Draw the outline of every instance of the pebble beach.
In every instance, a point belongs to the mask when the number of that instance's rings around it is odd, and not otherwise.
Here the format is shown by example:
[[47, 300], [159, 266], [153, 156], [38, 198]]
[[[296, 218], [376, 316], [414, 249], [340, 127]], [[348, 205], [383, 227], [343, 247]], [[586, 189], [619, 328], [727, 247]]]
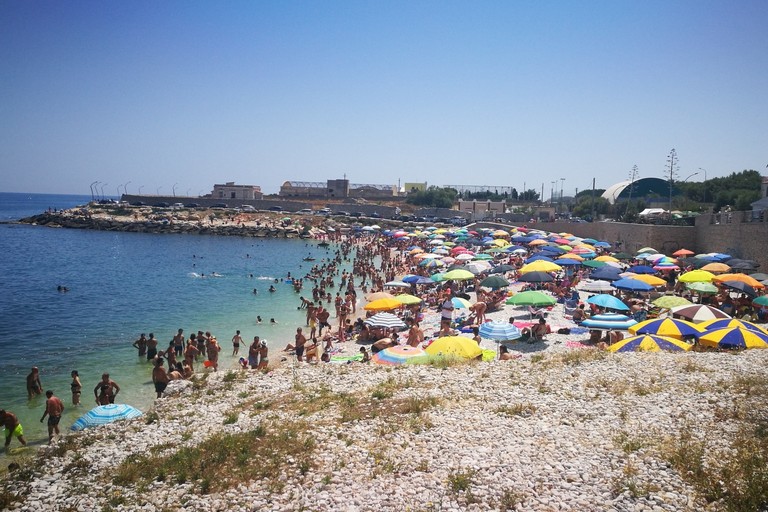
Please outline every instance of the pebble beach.
[[[37, 463], [10, 475], [5, 484], [6, 507], [11, 510], [218, 510], [222, 511], [355, 510], [602, 510], [633, 511], [724, 510], [722, 502], [704, 496], [681, 469], [687, 464], [717, 464], [735, 449], [731, 442], [739, 432], [768, 419], [765, 401], [767, 350], [732, 353], [609, 353], [592, 348], [578, 348], [573, 335], [549, 334], [544, 342], [509, 344], [516, 360], [388, 367], [358, 363], [313, 365], [288, 359], [269, 371], [237, 370], [208, 373], [174, 387], [144, 417], [68, 435], [39, 450]], [[555, 328], [567, 322], [556, 305], [548, 320]], [[490, 316], [500, 320], [517, 314], [509, 307]], [[351, 353], [358, 345], [348, 342], [345, 351]]]

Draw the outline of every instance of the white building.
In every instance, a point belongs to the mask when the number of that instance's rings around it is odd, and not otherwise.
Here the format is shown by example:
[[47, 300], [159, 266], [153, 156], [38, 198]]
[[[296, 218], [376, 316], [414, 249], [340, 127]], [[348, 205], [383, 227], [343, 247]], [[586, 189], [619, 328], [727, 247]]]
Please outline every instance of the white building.
[[263, 197], [260, 186], [248, 185], [237, 185], [233, 182], [227, 182], [224, 184], [215, 184], [212, 193], [211, 197], [217, 199], [229, 199], [252, 200], [262, 199]]

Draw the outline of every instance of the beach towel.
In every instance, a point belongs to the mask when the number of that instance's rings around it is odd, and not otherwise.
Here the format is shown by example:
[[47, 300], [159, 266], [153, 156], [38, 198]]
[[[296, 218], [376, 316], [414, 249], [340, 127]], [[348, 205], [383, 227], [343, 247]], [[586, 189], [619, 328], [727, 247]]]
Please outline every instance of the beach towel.
[[584, 343], [577, 341], [565, 341], [565, 346], [569, 348], [596, 348], [592, 345], [584, 344]]

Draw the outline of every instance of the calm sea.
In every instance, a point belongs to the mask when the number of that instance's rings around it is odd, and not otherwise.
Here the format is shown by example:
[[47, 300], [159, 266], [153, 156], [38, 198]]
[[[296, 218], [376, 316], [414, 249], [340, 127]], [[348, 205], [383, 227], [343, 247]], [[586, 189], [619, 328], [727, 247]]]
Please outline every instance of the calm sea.
[[[39, 420], [44, 410], [44, 397], [27, 400], [25, 378], [32, 366], [39, 366], [44, 389], [52, 389], [68, 406], [61, 426], [68, 429], [77, 417], [95, 405], [92, 391], [104, 371], [121, 386], [120, 400], [146, 411], [154, 399], [148, 363], [139, 360], [131, 343], [142, 333], [154, 332], [164, 347], [179, 327], [187, 334], [201, 330], [214, 332], [222, 346], [222, 367], [234, 367], [238, 358], [231, 356], [231, 339], [238, 328], [247, 342], [257, 335], [268, 340], [273, 356], [292, 339], [296, 327], [303, 324], [304, 312], [298, 310], [299, 296], [283, 279], [290, 273], [303, 276], [311, 265], [302, 259], [311, 254], [318, 261], [333, 254], [313, 241], [181, 235], [138, 234], [49, 228], [8, 223], [0, 225], [0, 309], [4, 334], [0, 339], [3, 363], [0, 367], [0, 407], [15, 412], [21, 419], [28, 439], [39, 443], [48, 436]], [[43, 212], [49, 208], [67, 208], [87, 203], [90, 196], [0, 193], [0, 220], [16, 219]], [[77, 368], [84, 386], [81, 407], [71, 407], [70, 371]], [[276, 278], [280, 280], [275, 294], [267, 291]], [[59, 284], [70, 290], [64, 294], [56, 290]], [[261, 316], [265, 323], [258, 326], [256, 316]], [[223, 277], [196, 277], [218, 273]], [[269, 325], [269, 318], [275, 318], [278, 325]]]

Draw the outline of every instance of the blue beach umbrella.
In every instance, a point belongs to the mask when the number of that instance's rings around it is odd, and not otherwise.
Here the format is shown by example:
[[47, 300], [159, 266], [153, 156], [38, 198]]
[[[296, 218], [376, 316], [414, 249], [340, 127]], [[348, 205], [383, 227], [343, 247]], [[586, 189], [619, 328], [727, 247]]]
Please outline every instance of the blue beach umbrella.
[[592, 279], [612, 281], [616, 281], [622, 278], [620, 276], [621, 270], [611, 266], [604, 266], [592, 272], [590, 276]]
[[768, 335], [754, 331], [737, 327], [730, 327], [732, 328], [717, 329], [706, 332], [699, 339], [700, 344], [707, 346], [719, 348], [730, 349], [768, 348]]
[[628, 271], [637, 274], [655, 274], [657, 271], [653, 268], [649, 266], [645, 265], [636, 265], [629, 268]]
[[635, 320], [625, 315], [611, 313], [594, 315], [583, 321], [581, 325], [588, 328], [593, 329], [618, 330], [626, 330], [637, 323]]
[[649, 291], [654, 290], [652, 286], [636, 279], [628, 278], [623, 278], [612, 282], [612, 286], [618, 289], [641, 292]]
[[561, 266], [578, 266], [582, 265], [582, 262], [573, 259], [567, 258], [562, 258], [557, 260], [557, 264]]
[[691, 336], [698, 338], [704, 332], [697, 325], [680, 319], [666, 318], [657, 318], [644, 321], [633, 326], [628, 330], [633, 334], [650, 334], [680, 339]]
[[622, 311], [628, 311], [630, 308], [619, 299], [611, 295], [605, 294], [601, 294], [593, 296], [587, 299], [587, 302], [604, 308]]
[[484, 338], [496, 341], [503, 341], [514, 340], [519, 338], [523, 335], [518, 328], [511, 323], [493, 321], [484, 323], [479, 328], [479, 335]]
[[109, 404], [95, 407], [81, 417], [72, 425], [71, 430], [77, 431], [96, 426], [108, 424], [116, 421], [135, 418], [142, 416], [142, 412], [127, 404]]

